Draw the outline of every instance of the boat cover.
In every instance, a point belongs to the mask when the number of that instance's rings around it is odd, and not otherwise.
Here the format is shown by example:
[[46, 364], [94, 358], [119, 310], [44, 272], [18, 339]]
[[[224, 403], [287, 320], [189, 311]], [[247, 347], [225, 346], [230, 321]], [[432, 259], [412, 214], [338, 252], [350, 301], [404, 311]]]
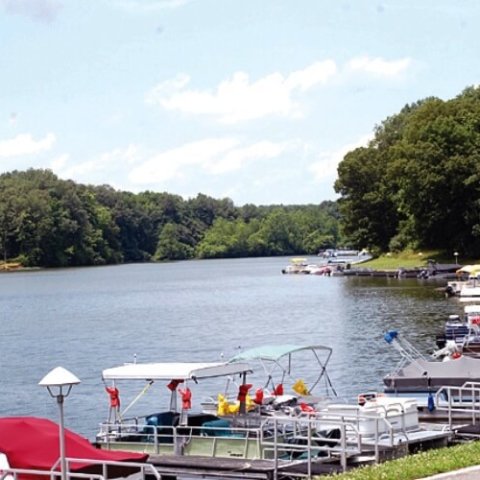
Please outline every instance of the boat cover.
[[[8, 417], [0, 419], [0, 451], [6, 455], [11, 468], [42, 470], [51, 470], [59, 458], [59, 426], [51, 420], [33, 417]], [[108, 451], [97, 449], [85, 438], [65, 428], [65, 450], [67, 458], [87, 459], [101, 461], [132, 462], [145, 463], [149, 455], [137, 453], [120, 451]], [[102, 466], [98, 464], [85, 462], [69, 462], [71, 472], [81, 473], [102, 474]], [[125, 477], [139, 470], [131, 467], [116, 467], [110, 466], [108, 470], [109, 478]], [[23, 474], [18, 476], [19, 480], [45, 480], [45, 476]]]
[[475, 276], [480, 273], [480, 265], [476, 264], [474, 265], [468, 265], [464, 266], [456, 271], [457, 275], [463, 273], [467, 273], [471, 275]]
[[250, 349], [240, 353], [231, 358], [229, 362], [234, 362], [258, 360], [262, 360], [277, 361], [287, 355], [304, 350], [310, 350], [314, 351], [319, 350], [323, 350], [329, 353], [333, 350], [329, 347], [318, 345], [309, 346], [301, 345], [284, 344], [282, 345], [267, 345]]
[[173, 379], [180, 380], [194, 380], [204, 378], [211, 378], [246, 373], [252, 373], [249, 365], [245, 363], [142, 363], [132, 363], [116, 367], [107, 369], [102, 372], [103, 378], [107, 380], [164, 380], [169, 381]]

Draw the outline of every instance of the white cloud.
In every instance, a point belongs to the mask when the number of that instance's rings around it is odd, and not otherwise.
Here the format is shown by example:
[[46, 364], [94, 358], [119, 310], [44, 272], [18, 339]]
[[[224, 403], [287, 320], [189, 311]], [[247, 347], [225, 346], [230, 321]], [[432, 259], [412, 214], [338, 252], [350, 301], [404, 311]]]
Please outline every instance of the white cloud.
[[371, 58], [367, 56], [354, 58], [347, 63], [347, 69], [354, 72], [363, 72], [379, 76], [394, 77], [399, 75], [406, 71], [411, 64], [411, 59], [407, 57], [402, 59], [389, 61], [381, 58]]
[[235, 123], [275, 115], [290, 117], [297, 117], [301, 115], [301, 107], [294, 97], [299, 92], [304, 92], [317, 85], [327, 83], [337, 72], [336, 64], [331, 60], [317, 62], [301, 70], [293, 72], [286, 76], [279, 73], [273, 73], [252, 82], [246, 72], [237, 72], [230, 78], [220, 83], [213, 92], [209, 91], [186, 90], [191, 78], [185, 75], [160, 83], [147, 94], [147, 102], [159, 105], [168, 110], [175, 110], [185, 113], [211, 115], [224, 123]]
[[288, 144], [284, 143], [275, 143], [267, 141], [261, 141], [245, 147], [236, 148], [229, 151], [221, 158], [213, 159], [204, 166], [213, 174], [220, 174], [239, 169], [247, 162], [258, 159], [269, 159], [277, 157], [281, 154], [288, 148]]
[[156, 12], [160, 10], [167, 9], [171, 9], [180, 7], [191, 2], [193, 0], [110, 0], [110, 3], [117, 7], [121, 8], [130, 12], [147, 13]]
[[199, 165], [207, 163], [235, 147], [238, 143], [235, 139], [227, 138], [222, 139], [216, 138], [213, 138], [191, 143], [169, 150], [153, 156], [142, 164], [131, 171], [128, 178], [134, 183], [139, 184], [144, 184], [159, 183], [182, 176], [182, 168], [189, 165]]
[[34, 154], [51, 149], [56, 140], [54, 133], [49, 133], [42, 139], [35, 141], [31, 134], [18, 134], [15, 138], [8, 140], [0, 141], [0, 157], [10, 157]]
[[240, 169], [248, 162], [265, 159], [271, 159], [281, 154], [287, 148], [287, 144], [277, 144], [267, 141], [256, 142], [250, 145], [242, 145], [240, 141], [233, 138], [212, 138], [194, 142], [155, 155], [131, 171], [128, 179], [136, 185], [145, 185], [164, 182], [170, 180], [184, 178], [186, 168], [195, 167], [199, 173], [203, 171], [213, 175], [218, 175]]
[[57, 0], [0, 0], [0, 6], [3, 7], [6, 12], [10, 14], [17, 14], [29, 17], [35, 20], [39, 20], [48, 23], [53, 21], [62, 7], [62, 3]]
[[89, 181], [90, 176], [99, 173], [103, 173], [116, 172], [125, 168], [125, 166], [132, 165], [139, 160], [140, 154], [138, 147], [134, 145], [130, 145], [124, 149], [117, 149], [100, 155], [96, 158], [69, 166], [67, 163], [68, 157], [64, 156], [57, 159], [58, 163], [59, 174], [63, 177], [81, 179], [84, 181]]
[[368, 134], [361, 137], [356, 141], [345, 145], [336, 150], [323, 153], [319, 155], [320, 160], [310, 165], [309, 169], [314, 175], [315, 181], [320, 182], [328, 181], [332, 182], [335, 180], [337, 173], [337, 167], [347, 153], [355, 149], [363, 146], [367, 146], [369, 141], [373, 139], [372, 134]]

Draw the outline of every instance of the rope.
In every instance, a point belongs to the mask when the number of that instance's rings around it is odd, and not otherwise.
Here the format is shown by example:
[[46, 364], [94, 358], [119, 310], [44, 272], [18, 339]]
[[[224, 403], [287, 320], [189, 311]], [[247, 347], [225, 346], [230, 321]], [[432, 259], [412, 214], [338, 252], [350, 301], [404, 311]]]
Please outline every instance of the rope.
[[123, 417], [128, 410], [145, 394], [154, 382], [153, 380], [150, 380], [147, 384], [142, 390], [130, 403], [121, 413], [120, 416]]

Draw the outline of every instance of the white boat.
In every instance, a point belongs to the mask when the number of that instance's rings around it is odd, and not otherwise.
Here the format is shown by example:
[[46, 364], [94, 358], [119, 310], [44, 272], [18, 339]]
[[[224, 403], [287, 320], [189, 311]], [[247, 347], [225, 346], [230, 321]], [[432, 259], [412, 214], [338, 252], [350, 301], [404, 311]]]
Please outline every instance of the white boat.
[[[142, 381], [140, 393], [134, 400], [140, 400], [153, 383], [161, 382], [168, 387], [171, 393], [169, 409], [148, 415], [127, 418], [124, 411], [117, 416], [115, 421], [102, 423], [95, 443], [102, 449], [136, 451], [160, 455], [178, 455], [227, 458], [270, 459], [282, 452], [286, 455], [292, 452], [305, 452], [306, 444], [296, 445], [294, 439], [305, 434], [305, 421], [297, 416], [273, 415], [264, 415], [249, 397], [247, 393], [251, 385], [246, 383], [247, 374], [251, 373], [250, 366], [242, 361], [229, 363], [169, 363], [129, 364], [109, 369], [103, 370], [103, 379], [115, 382], [115, 386], [123, 381]], [[203, 411], [192, 408], [192, 393], [189, 387], [205, 381], [224, 377], [230, 383], [238, 377], [238, 405], [217, 403], [216, 410]], [[309, 435], [315, 434], [318, 443], [318, 434], [310, 429]], [[181, 400], [181, 407], [177, 408], [178, 395]]]
[[480, 299], [480, 265], [466, 265], [456, 271], [457, 280], [448, 282], [445, 290], [446, 296], [456, 296], [460, 297], [461, 301], [472, 301], [469, 299]]
[[451, 355], [456, 352], [468, 355], [476, 356], [480, 351], [480, 305], [476, 304], [471, 305], [467, 304], [464, 308], [464, 313], [462, 316], [456, 315], [450, 315], [445, 325], [442, 333], [436, 337], [436, 343], [440, 350], [434, 353], [435, 358], [447, 355]]
[[[340, 458], [342, 466], [346, 468], [347, 458], [360, 456], [364, 450], [375, 451], [375, 460], [379, 460], [379, 449], [381, 445], [392, 447], [416, 438], [427, 440], [434, 438], [438, 433], [419, 430], [415, 402], [410, 400], [370, 399], [363, 405], [356, 405], [322, 402], [311, 394], [311, 389], [294, 391], [295, 405], [306, 404], [309, 408], [276, 409], [268, 402], [249, 406], [247, 397], [240, 398], [241, 405], [231, 415], [216, 411], [192, 413], [191, 395], [187, 400], [184, 395], [188, 387], [215, 378], [239, 379], [239, 391], [247, 392], [252, 385], [246, 383], [246, 376], [251, 373], [250, 365], [241, 358], [254, 357], [265, 363], [268, 382], [273, 384], [275, 367], [282, 358], [291, 366], [291, 356], [296, 353], [318, 352], [326, 354], [326, 358], [319, 361], [320, 368], [316, 373], [318, 379], [324, 378], [331, 387], [325, 368], [332, 351], [327, 347], [298, 347], [286, 345], [252, 350], [238, 355], [234, 361], [226, 363], [170, 363], [128, 364], [103, 371], [103, 379], [116, 382], [140, 380], [142, 388], [135, 400], [141, 398], [155, 381], [167, 382], [171, 392], [170, 409], [155, 414], [128, 418], [121, 413], [115, 422], [102, 423], [95, 442], [101, 449], [135, 451], [159, 455], [191, 456], [273, 460], [277, 466], [302, 459], [309, 462]], [[177, 396], [180, 392], [182, 399], [182, 409], [176, 409]]]
[[461, 302], [469, 302], [480, 301], [480, 281], [476, 278], [472, 283], [468, 283], [462, 286], [459, 291], [459, 298]]
[[400, 340], [396, 331], [390, 331], [385, 334], [385, 340], [399, 351], [402, 358], [394, 371], [384, 377], [385, 392], [391, 394], [422, 394], [426, 395], [433, 394], [443, 386], [461, 386], [468, 382], [480, 382], [480, 358], [475, 358], [463, 355], [453, 357], [448, 361], [431, 360], [426, 358], [404, 339]]
[[290, 259], [290, 263], [283, 270], [282, 268], [282, 273], [287, 274], [300, 274], [311, 273], [305, 269], [309, 264], [307, 258], [301, 257], [295, 257]]

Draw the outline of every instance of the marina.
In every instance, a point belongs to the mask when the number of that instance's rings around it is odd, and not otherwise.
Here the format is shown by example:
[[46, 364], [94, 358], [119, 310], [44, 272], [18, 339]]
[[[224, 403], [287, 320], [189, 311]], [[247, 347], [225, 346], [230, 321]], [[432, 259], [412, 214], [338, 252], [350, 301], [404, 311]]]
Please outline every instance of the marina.
[[[2, 416], [32, 416], [57, 419], [56, 407], [38, 388], [38, 380], [55, 365], [62, 364], [82, 379], [66, 402], [65, 425], [99, 445], [115, 447], [112, 429], [100, 438], [98, 425], [110, 417], [109, 396], [105, 391], [113, 378], [100, 374], [116, 365], [187, 361], [225, 365], [232, 357], [252, 365], [230, 373], [238, 380], [229, 404], [234, 405], [240, 384], [252, 384], [249, 394], [253, 400], [258, 386], [267, 387], [270, 395], [277, 384], [283, 383], [285, 399], [292, 403], [266, 414], [258, 407], [219, 418], [236, 423], [212, 425], [181, 423], [183, 399], [177, 392], [178, 423], [162, 431], [146, 419], [154, 412], [169, 411], [173, 402], [165, 383], [182, 376], [172, 371], [164, 374], [161, 393], [144, 394], [141, 408], [132, 404], [127, 413], [145, 437], [151, 461], [162, 475], [198, 475], [210, 466], [209, 476], [227, 476], [223, 468], [231, 471], [232, 478], [285, 478], [346, 469], [407, 454], [411, 451], [444, 445], [458, 438], [454, 418], [463, 408], [463, 429], [477, 420], [476, 403], [465, 401], [453, 405], [438, 400], [438, 414], [443, 416], [443, 426], [428, 427], [413, 412], [417, 409], [411, 401], [378, 397], [358, 405], [359, 392], [383, 392], [382, 378], [393, 371], [398, 358], [383, 340], [385, 325], [409, 332], [422, 352], [434, 352], [434, 333], [459, 306], [438, 295], [434, 285], [407, 279], [337, 277], [311, 279], [307, 276], [278, 276], [284, 258], [177, 263], [15, 273], [3, 285], [4, 336], [2, 348], [8, 361], [0, 366], [1, 379], [5, 389]], [[297, 372], [288, 376], [261, 365], [264, 355], [253, 355], [248, 348], [264, 345], [310, 345], [313, 340], [325, 346], [328, 359], [313, 369], [311, 362], [301, 361]], [[188, 382], [192, 392], [192, 407], [187, 416], [200, 420], [199, 414], [218, 417], [218, 393], [224, 391], [225, 380], [214, 374], [214, 387], [190, 376]], [[115, 383], [123, 411], [139, 391], [129, 381], [126, 385]], [[30, 344], [30, 353], [37, 361], [33, 365], [20, 354], [23, 342]], [[328, 364], [320, 383], [311, 377], [312, 370], [319, 371]], [[140, 391], [152, 378], [151, 372], [142, 375]], [[308, 390], [321, 385], [330, 388], [314, 395]], [[59, 334], [54, 338], [44, 333], [47, 324]], [[449, 429], [449, 408], [457, 408]], [[109, 423], [118, 430], [118, 421], [112, 413]], [[193, 472], [188, 458], [199, 459]], [[207, 429], [218, 429], [216, 435], [205, 435]], [[181, 443], [165, 442], [160, 439], [181, 439]], [[298, 379], [304, 380], [305, 391], [300, 383], [293, 389]], [[419, 316], [420, 311], [433, 314]]]

